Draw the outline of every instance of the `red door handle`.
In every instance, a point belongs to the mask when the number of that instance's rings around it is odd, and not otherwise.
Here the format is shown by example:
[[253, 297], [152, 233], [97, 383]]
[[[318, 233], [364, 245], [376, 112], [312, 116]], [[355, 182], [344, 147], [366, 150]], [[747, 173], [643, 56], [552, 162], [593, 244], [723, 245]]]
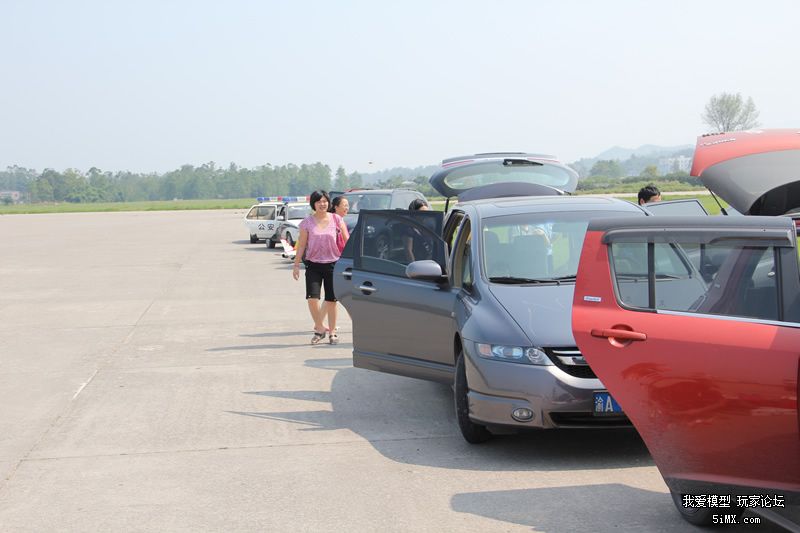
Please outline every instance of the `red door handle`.
[[639, 341], [645, 341], [647, 338], [646, 334], [638, 332], [622, 329], [591, 329], [591, 335], [595, 337], [613, 338], [622, 340]]

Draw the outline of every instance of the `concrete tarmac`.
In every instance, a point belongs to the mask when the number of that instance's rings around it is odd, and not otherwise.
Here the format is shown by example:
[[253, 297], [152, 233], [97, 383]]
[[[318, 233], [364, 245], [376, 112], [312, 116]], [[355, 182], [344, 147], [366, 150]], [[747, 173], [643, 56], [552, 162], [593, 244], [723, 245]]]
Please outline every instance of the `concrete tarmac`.
[[[454, 424], [452, 391], [446, 386], [352, 368], [352, 328], [348, 316], [341, 310], [341, 344], [313, 346], [302, 281], [292, 281], [289, 263], [263, 244], [249, 244], [241, 210], [13, 215], [0, 219], [0, 531], [548, 531], [693, 531], [675, 512], [667, 490], [643, 443], [633, 431], [565, 431], [501, 437], [479, 447], [465, 443]], [[724, 529], [772, 531], [771, 525]]]

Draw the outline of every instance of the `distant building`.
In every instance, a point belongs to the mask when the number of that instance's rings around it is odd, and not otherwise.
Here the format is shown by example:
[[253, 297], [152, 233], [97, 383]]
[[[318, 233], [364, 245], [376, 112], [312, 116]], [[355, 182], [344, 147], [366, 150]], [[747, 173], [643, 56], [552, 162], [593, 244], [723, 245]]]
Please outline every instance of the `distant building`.
[[692, 164], [692, 158], [687, 156], [677, 156], [673, 157], [659, 158], [657, 166], [659, 174], [663, 175], [678, 171], [689, 172]]
[[0, 190], [0, 202], [4, 202], [9, 197], [12, 203], [20, 203], [21, 199], [21, 191]]

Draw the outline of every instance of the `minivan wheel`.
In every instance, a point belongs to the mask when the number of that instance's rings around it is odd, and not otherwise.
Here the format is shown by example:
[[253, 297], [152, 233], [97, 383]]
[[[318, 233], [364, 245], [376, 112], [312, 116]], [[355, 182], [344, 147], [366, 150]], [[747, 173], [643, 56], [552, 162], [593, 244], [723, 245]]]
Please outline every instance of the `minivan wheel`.
[[490, 439], [492, 435], [485, 426], [473, 422], [469, 417], [469, 408], [467, 395], [468, 389], [464, 357], [463, 352], [458, 354], [455, 370], [454, 399], [457, 422], [462, 435], [465, 440], [472, 444], [478, 444], [486, 441]]
[[268, 248], [272, 249], [275, 248], [276, 244], [274, 240], [272, 238], [268, 238], [270, 239], [267, 239], [267, 244]]
[[257, 243], [258, 239], [257, 235], [255, 234], [250, 234], [250, 243]]
[[[681, 516], [689, 523], [700, 526], [708, 526], [713, 525], [713, 514], [720, 514], [719, 508], [705, 507], [683, 507], [682, 494], [671, 490], [671, 495], [675, 506]], [[725, 509], [725, 514], [733, 514], [740, 515], [744, 512], [744, 508], [738, 508], [734, 505], [729, 509]]]

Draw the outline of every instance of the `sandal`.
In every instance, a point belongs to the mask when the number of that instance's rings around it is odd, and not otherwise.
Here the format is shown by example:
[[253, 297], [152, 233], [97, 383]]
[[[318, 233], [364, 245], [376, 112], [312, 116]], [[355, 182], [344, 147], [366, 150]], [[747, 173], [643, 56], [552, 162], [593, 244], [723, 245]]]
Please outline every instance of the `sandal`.
[[338, 344], [339, 340], [339, 338], [337, 334], [335, 333], [329, 335], [329, 340], [330, 344], [335, 345], [333, 344]]
[[311, 340], [311, 344], [314, 345], [319, 344], [321, 341], [325, 339], [327, 332], [322, 332], [320, 333], [315, 331], [313, 336]]

